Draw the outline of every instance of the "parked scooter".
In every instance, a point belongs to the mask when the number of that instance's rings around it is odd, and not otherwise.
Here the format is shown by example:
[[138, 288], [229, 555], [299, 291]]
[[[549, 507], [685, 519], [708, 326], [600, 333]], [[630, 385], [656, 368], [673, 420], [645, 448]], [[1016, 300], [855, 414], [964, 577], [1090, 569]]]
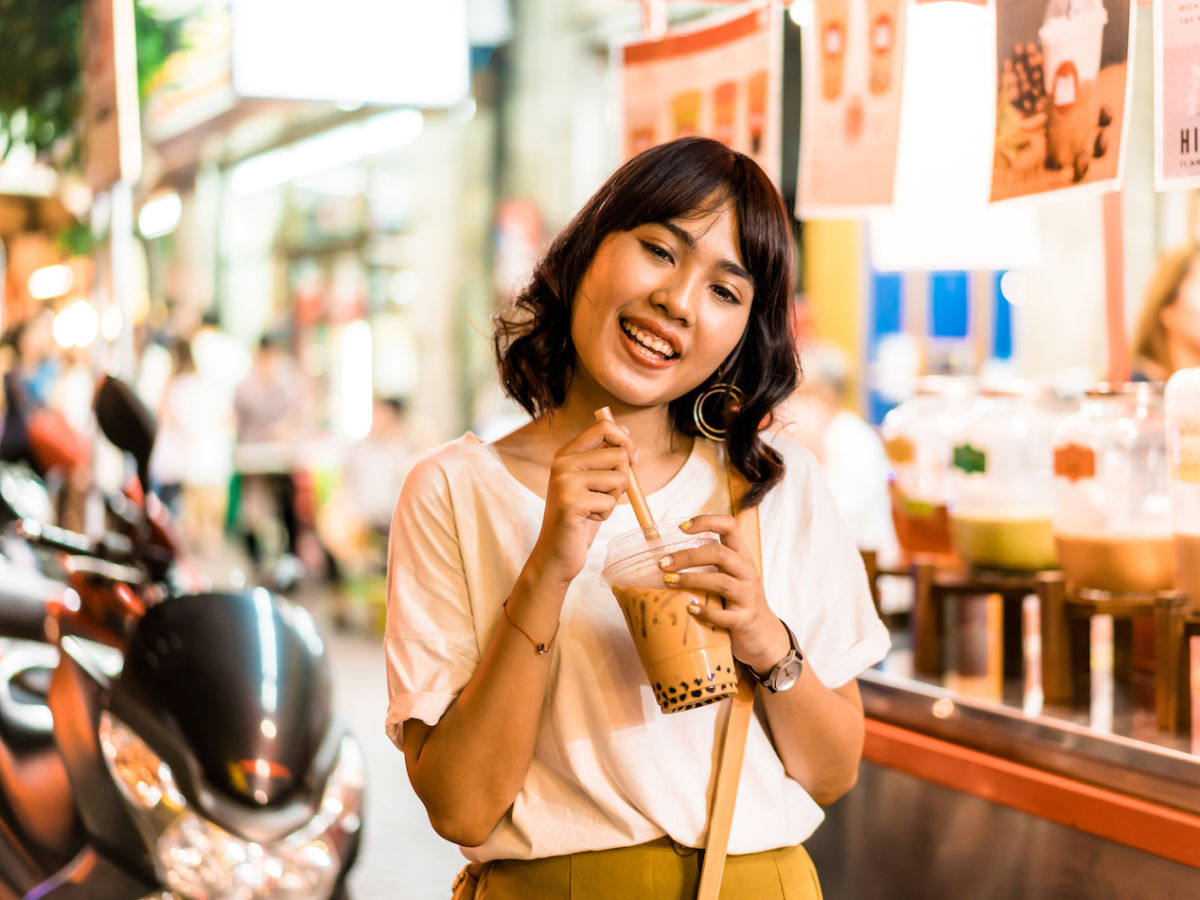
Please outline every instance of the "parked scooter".
[[[167, 530], [154, 524], [154, 497], [147, 491], [123, 543], [109, 535], [101, 545], [24, 520], [22, 528], [32, 543], [61, 552], [68, 580], [0, 578], [0, 637], [38, 642], [59, 655], [16, 663], [0, 673], [27, 713], [44, 703], [53, 726], [10, 714], [0, 701], [0, 900], [86, 898], [90, 900], [170, 898], [311, 900], [345, 895], [345, 878], [359, 851], [364, 774], [361, 750], [332, 713], [329, 668], [318, 631], [307, 611], [263, 589], [179, 594]], [[155, 432], [153, 420], [125, 384], [107, 378], [97, 395], [97, 420], [107, 438], [136, 459], [142, 488]]]

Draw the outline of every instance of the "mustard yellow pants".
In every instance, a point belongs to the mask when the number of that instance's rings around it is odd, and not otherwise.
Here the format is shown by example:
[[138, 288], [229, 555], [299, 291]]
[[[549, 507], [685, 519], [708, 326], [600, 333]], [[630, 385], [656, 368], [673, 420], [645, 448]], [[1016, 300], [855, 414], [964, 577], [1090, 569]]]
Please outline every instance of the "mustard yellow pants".
[[[696, 896], [703, 857], [702, 852], [678, 844], [666, 837], [632, 847], [530, 860], [500, 860], [484, 864], [475, 893], [476, 900], [690, 900]], [[815, 867], [802, 845], [744, 855], [728, 856], [719, 896], [721, 900], [821, 900], [822, 895]]]

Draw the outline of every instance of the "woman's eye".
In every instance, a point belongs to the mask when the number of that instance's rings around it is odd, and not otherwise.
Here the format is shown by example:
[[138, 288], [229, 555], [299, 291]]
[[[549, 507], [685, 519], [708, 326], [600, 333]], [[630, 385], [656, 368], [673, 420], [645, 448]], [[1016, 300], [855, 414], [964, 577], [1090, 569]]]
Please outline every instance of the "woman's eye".
[[642, 245], [650, 254], [668, 262], [672, 261], [672, 257], [670, 253], [660, 246], [647, 241], [641, 241]]
[[736, 294], [726, 287], [722, 285], [713, 285], [713, 292], [725, 303], [740, 304], [740, 299]]

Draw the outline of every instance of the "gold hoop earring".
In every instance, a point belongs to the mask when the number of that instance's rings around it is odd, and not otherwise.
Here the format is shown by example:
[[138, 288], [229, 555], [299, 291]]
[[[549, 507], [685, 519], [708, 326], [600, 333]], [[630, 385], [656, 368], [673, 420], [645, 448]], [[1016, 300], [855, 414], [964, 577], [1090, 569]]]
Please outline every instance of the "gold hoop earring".
[[727, 433], [727, 427], [723, 424], [721, 428], [715, 428], [705, 416], [705, 406], [714, 398], [721, 398], [723, 403], [721, 414], [723, 420], [728, 418], [731, 413], [737, 412], [745, 398], [743, 391], [734, 384], [719, 382], [697, 395], [693, 409], [694, 421], [698, 432], [710, 440], [723, 441]]

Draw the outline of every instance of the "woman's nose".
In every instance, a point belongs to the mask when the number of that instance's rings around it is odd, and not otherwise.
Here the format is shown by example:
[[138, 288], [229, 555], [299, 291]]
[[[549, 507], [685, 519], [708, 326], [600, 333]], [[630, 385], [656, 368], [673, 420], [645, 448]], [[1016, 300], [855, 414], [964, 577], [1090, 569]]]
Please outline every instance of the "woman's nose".
[[697, 301], [695, 288], [690, 281], [681, 280], [661, 287], [652, 293], [650, 299], [651, 304], [658, 309], [668, 318], [676, 320], [685, 325], [694, 324]]

